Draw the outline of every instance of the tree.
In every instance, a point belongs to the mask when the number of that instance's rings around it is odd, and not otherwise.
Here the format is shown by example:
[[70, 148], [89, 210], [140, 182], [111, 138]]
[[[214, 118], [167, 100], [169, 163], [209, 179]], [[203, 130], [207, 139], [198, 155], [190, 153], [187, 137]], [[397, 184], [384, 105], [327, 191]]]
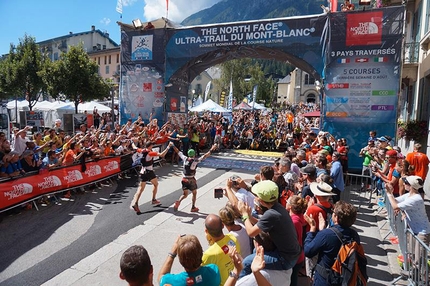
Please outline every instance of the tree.
[[20, 39], [18, 46], [11, 45], [9, 54], [4, 61], [0, 64], [0, 91], [3, 95], [7, 94], [22, 97], [29, 101], [29, 108], [31, 111], [42, 93], [46, 92], [47, 87], [42, 77], [43, 68], [48, 64], [49, 60], [46, 56], [41, 53], [33, 37], [25, 35], [23, 39]]
[[78, 113], [78, 105], [80, 102], [89, 101], [95, 99], [102, 99], [109, 96], [111, 89], [110, 83], [104, 81], [102, 77], [98, 73], [98, 65], [88, 57], [87, 53], [83, 49], [82, 45], [77, 46], [71, 46], [67, 53], [62, 53], [59, 61], [55, 62], [51, 69], [47, 73], [45, 77], [46, 82], [49, 83], [49, 90], [52, 96], [56, 98], [63, 94], [64, 96], [75, 104], [75, 112]]
[[247, 58], [245, 59], [237, 59], [220, 64], [222, 71], [220, 80], [213, 80], [218, 89], [225, 91], [228, 95], [230, 86], [230, 81], [232, 81], [233, 89], [233, 97], [239, 102], [250, 93], [252, 94], [254, 86], [258, 85], [256, 100], [264, 100], [266, 104], [270, 104], [272, 101], [272, 96], [275, 88], [275, 84], [271, 77], [269, 78], [265, 78], [264, 73], [259, 63]]

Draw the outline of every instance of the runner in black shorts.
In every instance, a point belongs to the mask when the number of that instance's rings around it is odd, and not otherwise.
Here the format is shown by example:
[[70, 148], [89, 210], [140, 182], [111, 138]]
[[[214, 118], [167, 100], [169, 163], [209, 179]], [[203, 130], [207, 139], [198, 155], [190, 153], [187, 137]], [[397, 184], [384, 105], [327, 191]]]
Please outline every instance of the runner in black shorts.
[[185, 199], [188, 195], [188, 191], [192, 191], [192, 205], [191, 212], [196, 212], [200, 210], [195, 206], [196, 200], [197, 189], [197, 185], [195, 177], [196, 170], [198, 163], [209, 157], [212, 151], [218, 148], [218, 144], [214, 144], [210, 150], [205, 154], [199, 158], [195, 158], [195, 152], [193, 149], [189, 149], [187, 153], [188, 157], [183, 154], [179, 149], [174, 146], [173, 147], [175, 151], [183, 161], [183, 172], [182, 185], [183, 193], [180, 197], [178, 201], [176, 201], [174, 207], [174, 211], [177, 211], [181, 201]]
[[153, 167], [153, 157], [164, 157], [165, 155], [173, 144], [169, 144], [169, 145], [163, 152], [159, 153], [152, 150], [154, 142], [148, 142], [146, 145], [146, 149], [138, 149], [136, 152], [143, 153], [144, 157], [142, 159], [142, 168], [140, 172], [140, 182], [137, 190], [131, 203], [130, 208], [134, 210], [137, 214], [141, 213], [138, 205], [139, 199], [145, 188], [146, 184], [148, 181], [152, 183], [153, 187], [152, 201], [150, 202], [154, 205], [159, 205], [160, 201], [156, 199], [156, 196], [158, 188], [158, 180], [154, 172]]

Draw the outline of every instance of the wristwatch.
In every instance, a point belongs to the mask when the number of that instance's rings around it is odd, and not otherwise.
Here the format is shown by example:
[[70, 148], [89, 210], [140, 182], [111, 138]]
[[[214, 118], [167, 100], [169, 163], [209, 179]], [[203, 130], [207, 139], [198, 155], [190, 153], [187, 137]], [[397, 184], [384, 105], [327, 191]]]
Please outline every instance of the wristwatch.
[[229, 272], [229, 277], [231, 277], [237, 279], [239, 278], [238, 274], [237, 274], [232, 271]]

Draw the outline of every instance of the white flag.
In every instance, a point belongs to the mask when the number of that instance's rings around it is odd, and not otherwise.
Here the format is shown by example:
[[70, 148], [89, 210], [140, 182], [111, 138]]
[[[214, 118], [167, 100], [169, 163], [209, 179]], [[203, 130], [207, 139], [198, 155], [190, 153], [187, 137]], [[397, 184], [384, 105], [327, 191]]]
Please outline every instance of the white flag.
[[116, 11], [121, 14], [122, 14], [123, 10], [122, 11], [123, 5], [122, 0], [117, 0]]
[[233, 107], [233, 90], [232, 79], [230, 83], [230, 88], [228, 100], [228, 110], [232, 111]]
[[253, 97], [252, 102], [253, 100], [252, 109], [254, 109], [254, 105], [256, 100], [257, 92], [258, 85], [255, 85], [253, 88]]
[[204, 98], [204, 102], [206, 102], [209, 92], [211, 84], [211, 81], [209, 81], [206, 86]]

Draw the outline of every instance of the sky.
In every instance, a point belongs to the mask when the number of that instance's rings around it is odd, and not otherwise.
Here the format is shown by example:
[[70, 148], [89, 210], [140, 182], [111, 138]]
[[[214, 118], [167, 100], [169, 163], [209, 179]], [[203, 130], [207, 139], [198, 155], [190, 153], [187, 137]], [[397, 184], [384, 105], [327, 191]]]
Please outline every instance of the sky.
[[168, 15], [166, 11], [166, 0], [121, 0], [123, 4], [122, 20], [116, 10], [117, 0], [0, 0], [0, 13], [2, 20], [0, 35], [0, 55], [8, 54], [11, 42], [16, 46], [20, 39], [26, 34], [35, 38], [39, 42], [66, 35], [70, 32], [76, 33], [90, 31], [92, 24], [98, 29], [109, 33], [111, 39], [118, 44], [120, 39], [120, 31], [117, 20], [131, 25], [133, 20], [138, 18], [143, 22], [154, 20], [166, 16], [173, 21], [179, 23], [191, 14], [212, 6], [222, 0], [168, 0], [169, 6]]

